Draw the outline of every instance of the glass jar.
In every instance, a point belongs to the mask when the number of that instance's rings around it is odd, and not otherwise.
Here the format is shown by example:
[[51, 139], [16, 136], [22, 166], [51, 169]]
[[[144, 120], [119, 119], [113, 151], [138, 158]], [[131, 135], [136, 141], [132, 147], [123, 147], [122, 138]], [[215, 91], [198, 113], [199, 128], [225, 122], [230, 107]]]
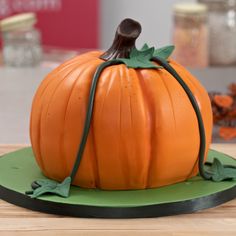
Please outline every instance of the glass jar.
[[5, 64], [9, 66], [21, 67], [30, 66], [34, 66], [40, 63], [42, 55], [41, 42], [41, 35], [39, 31], [33, 27], [36, 22], [36, 18], [35, 14], [31, 13], [24, 13], [26, 14], [21, 14], [6, 18], [6, 19], [2, 20], [1, 24], [1, 28], [3, 41], [3, 59]]
[[202, 3], [206, 4], [208, 8], [209, 12], [209, 29], [210, 35], [209, 33], [210, 60], [210, 64], [215, 65], [231, 65], [236, 64], [236, 0], [198, 0]]
[[208, 66], [208, 38], [207, 15], [207, 9], [204, 4], [188, 3], [182, 3], [174, 5], [174, 19], [173, 40], [175, 47], [174, 56], [177, 61], [185, 66], [194, 67], [204, 67]]

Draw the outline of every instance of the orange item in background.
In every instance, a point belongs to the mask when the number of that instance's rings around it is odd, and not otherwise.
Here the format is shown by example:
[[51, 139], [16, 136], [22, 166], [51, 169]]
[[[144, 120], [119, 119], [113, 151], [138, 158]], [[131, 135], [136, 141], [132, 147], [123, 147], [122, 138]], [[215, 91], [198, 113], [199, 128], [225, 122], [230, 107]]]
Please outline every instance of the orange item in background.
[[220, 127], [219, 133], [220, 137], [221, 137], [226, 140], [230, 140], [234, 138], [236, 138], [236, 128], [232, 127]]
[[214, 97], [214, 101], [219, 107], [226, 108], [230, 108], [232, 106], [233, 102], [233, 98], [228, 95], [215, 95]]
[[213, 113], [214, 123], [215, 124], [220, 126], [219, 132], [219, 136], [224, 139], [226, 140], [230, 140], [235, 138], [236, 120], [236, 83], [231, 83], [228, 88], [229, 92], [225, 94], [223, 94], [216, 92], [209, 92], [209, 94], [211, 101]]

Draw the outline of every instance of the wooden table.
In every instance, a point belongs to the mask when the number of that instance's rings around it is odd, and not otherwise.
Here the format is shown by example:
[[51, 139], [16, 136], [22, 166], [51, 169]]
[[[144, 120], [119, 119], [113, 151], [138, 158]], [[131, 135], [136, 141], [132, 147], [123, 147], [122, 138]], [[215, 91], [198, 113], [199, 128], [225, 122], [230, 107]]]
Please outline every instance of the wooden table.
[[[236, 199], [223, 205], [210, 210], [206, 210], [193, 214], [175, 216], [158, 218], [142, 219], [126, 219], [120, 220], [98, 219], [86, 219], [74, 218], [51, 215], [35, 212], [15, 206], [0, 200], [0, 236], [18, 235], [21, 236], [38, 236], [45, 235], [49, 236], [54, 235], [60, 236], [69, 235], [81, 235], [85, 236], [100, 235], [98, 236], [117, 235], [129, 236], [136, 235], [146, 235], [179, 236], [206, 236], [236, 236]], [[236, 144], [213, 144], [212, 148], [236, 157]], [[0, 155], [21, 148], [23, 145], [0, 145]]]

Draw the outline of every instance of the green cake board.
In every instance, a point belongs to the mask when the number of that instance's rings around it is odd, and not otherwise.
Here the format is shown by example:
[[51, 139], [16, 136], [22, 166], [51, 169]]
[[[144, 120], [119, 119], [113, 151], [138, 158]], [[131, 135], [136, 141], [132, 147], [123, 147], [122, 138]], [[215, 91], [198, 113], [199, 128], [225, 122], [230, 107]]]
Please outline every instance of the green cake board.
[[[33, 210], [54, 214], [64, 215], [78, 217], [116, 218], [127, 218], [154, 217], [189, 213], [208, 208], [214, 207], [231, 200], [236, 197], [236, 181], [213, 182], [204, 180], [199, 176], [192, 178], [187, 181], [164, 187], [154, 189], [123, 191], [106, 191], [95, 189], [85, 189], [73, 186], [71, 187], [70, 196], [67, 198], [51, 195], [45, 195], [35, 199], [25, 194], [25, 191], [30, 190], [31, 183], [35, 180], [45, 178], [36, 163], [31, 148], [25, 148], [18, 151], [7, 154], [0, 158], [0, 198], [13, 204]], [[208, 156], [208, 161], [211, 162], [215, 156], [225, 165], [236, 165], [236, 160], [229, 156], [210, 149]]]

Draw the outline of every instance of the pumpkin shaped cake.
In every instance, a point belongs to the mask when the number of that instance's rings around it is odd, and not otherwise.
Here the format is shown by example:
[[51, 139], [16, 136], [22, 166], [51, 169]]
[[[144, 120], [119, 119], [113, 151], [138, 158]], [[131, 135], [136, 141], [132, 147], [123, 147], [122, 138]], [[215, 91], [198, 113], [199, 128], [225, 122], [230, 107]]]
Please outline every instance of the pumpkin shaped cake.
[[44, 175], [50, 179], [61, 182], [68, 177], [71, 184], [85, 188], [97, 188], [105, 190], [122, 190], [156, 188], [184, 181], [200, 173], [204, 175], [203, 170], [199, 170], [200, 166], [204, 164], [211, 140], [212, 126], [212, 114], [210, 101], [206, 91], [196, 78], [183, 67], [169, 57], [173, 50], [173, 46], [156, 49], [147, 45], [138, 51], [135, 46], [135, 42], [141, 31], [141, 27], [139, 23], [131, 19], [124, 19], [118, 27], [113, 44], [106, 52], [94, 51], [80, 55], [64, 63], [47, 75], [39, 87], [33, 100], [30, 127], [30, 133], [33, 151], [38, 164]]

